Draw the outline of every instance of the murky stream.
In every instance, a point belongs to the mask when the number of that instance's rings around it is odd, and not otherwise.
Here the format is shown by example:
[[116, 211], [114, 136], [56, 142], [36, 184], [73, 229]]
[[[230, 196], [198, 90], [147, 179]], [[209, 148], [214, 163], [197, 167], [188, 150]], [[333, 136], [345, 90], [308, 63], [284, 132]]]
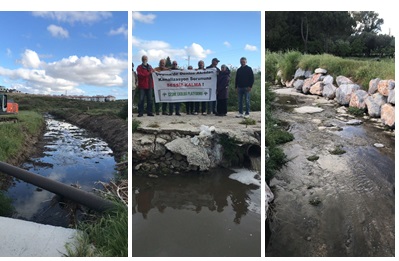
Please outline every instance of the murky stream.
[[[277, 103], [276, 118], [283, 119], [289, 127], [289, 131], [294, 134], [295, 140], [282, 146], [290, 161], [271, 182], [271, 187], [275, 196], [270, 219], [270, 241], [266, 248], [266, 256], [395, 256], [395, 171], [394, 154], [395, 140], [391, 134], [380, 129], [370, 120], [358, 126], [350, 126], [336, 116], [335, 107], [330, 105], [321, 105], [323, 112], [314, 114], [297, 114], [292, 111], [293, 107], [312, 104], [314, 100], [304, 97], [295, 99], [299, 103], [286, 102], [291, 99], [286, 97]], [[337, 147], [346, 152], [337, 156], [331, 153]], [[312, 162], [306, 158], [316, 154], [318, 159]], [[374, 147], [375, 142], [383, 144], [383, 148]]]
[[[110, 180], [115, 172], [115, 161], [112, 155], [112, 150], [108, 147], [106, 143], [98, 138], [92, 137], [87, 131], [66, 122], [60, 121], [49, 116], [46, 120], [47, 127], [43, 141], [43, 152], [31, 158], [29, 161], [22, 165], [22, 168], [34, 173], [56, 180], [68, 185], [74, 185], [85, 191], [92, 191], [93, 188], [101, 188], [96, 182], [101, 181], [106, 182]], [[75, 205], [66, 207], [58, 201], [54, 194], [25, 182], [17, 180], [8, 190], [7, 194], [13, 201], [13, 205], [16, 211], [14, 218], [23, 219], [33, 221], [40, 223], [68, 227], [72, 217], [71, 211], [75, 210], [78, 218], [81, 213], [79, 206]]]
[[228, 256], [261, 256], [261, 205], [260, 178], [254, 178], [256, 172], [243, 169], [239, 170], [216, 169], [204, 174], [194, 173], [170, 177], [148, 178], [133, 176], [133, 214], [132, 218], [133, 224], [132, 248], [133, 256], [150, 256], [154, 257], [181, 256], [191, 257]]

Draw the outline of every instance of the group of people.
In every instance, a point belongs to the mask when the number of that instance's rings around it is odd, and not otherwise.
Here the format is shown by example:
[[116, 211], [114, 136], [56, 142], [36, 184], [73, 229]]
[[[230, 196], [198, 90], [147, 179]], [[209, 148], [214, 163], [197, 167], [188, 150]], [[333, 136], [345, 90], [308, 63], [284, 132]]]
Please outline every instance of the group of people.
[[[217, 116], [227, 116], [227, 110], [228, 93], [230, 81], [230, 70], [224, 63], [219, 70], [217, 66], [220, 61], [216, 58], [212, 58], [211, 65], [205, 67], [204, 61], [199, 60], [197, 70], [205, 70], [211, 68], [215, 68], [217, 72], [216, 101], [202, 102], [186, 102], [186, 113], [194, 115], [203, 114], [201, 115], [213, 114]], [[137, 72], [134, 71], [134, 65], [132, 62], [132, 73], [133, 101], [135, 95], [136, 87], [139, 92], [138, 117], [144, 116], [144, 105], [146, 102], [146, 112], [147, 116], [154, 116], [153, 111], [153, 100], [154, 98], [152, 72], [158, 72], [168, 70], [180, 70], [176, 61], [172, 61], [172, 68], [167, 68], [165, 59], [160, 59], [158, 67], [152, 68], [148, 61], [148, 56], [142, 55], [142, 62], [137, 68]], [[254, 81], [254, 75], [251, 67], [247, 66], [247, 59], [243, 56], [240, 60], [241, 67], [237, 69], [235, 81], [235, 88], [238, 94], [238, 110], [239, 114], [235, 117], [249, 117], [250, 107], [250, 94]], [[174, 115], [181, 116], [180, 110], [181, 102], [162, 103], [161, 108], [159, 103], [155, 103], [155, 115]], [[245, 102], [245, 113], [243, 110], [243, 98]], [[193, 70], [193, 66], [189, 66], [187, 70]]]

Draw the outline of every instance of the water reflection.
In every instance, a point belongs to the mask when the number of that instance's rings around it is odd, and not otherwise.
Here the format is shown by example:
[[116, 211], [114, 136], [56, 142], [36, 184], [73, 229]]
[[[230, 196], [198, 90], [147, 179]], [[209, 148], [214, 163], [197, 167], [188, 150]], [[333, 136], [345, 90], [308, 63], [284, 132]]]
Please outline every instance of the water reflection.
[[[47, 125], [47, 129], [44, 135], [44, 150], [40, 155], [33, 157], [21, 166], [26, 170], [66, 184], [77, 186], [81, 189], [87, 191], [92, 191], [93, 188], [100, 188], [96, 183], [98, 181], [108, 182], [113, 176], [115, 163], [111, 150], [104, 141], [92, 136], [86, 131], [71, 124], [49, 117], [46, 121]], [[15, 218], [25, 219], [45, 224], [64, 226], [68, 226], [70, 221], [68, 217], [71, 213], [68, 212], [53, 193], [43, 190], [23, 181], [16, 180], [12, 186], [8, 189], [7, 194], [13, 201], [13, 205], [16, 211]]]
[[[135, 256], [206, 256], [210, 255], [223, 256], [260, 256], [260, 181], [245, 184], [229, 177], [234, 171], [224, 169], [220, 169], [211, 173], [203, 174], [189, 174], [171, 177], [161, 177], [155, 179], [133, 176], [133, 194], [133, 252]], [[173, 229], [173, 240], [181, 243], [180, 247], [170, 242], [171, 238], [157, 229], [159, 220], [162, 220], [162, 229], [167, 234], [167, 230], [179, 219], [179, 227]], [[201, 246], [192, 243], [194, 239], [187, 237], [187, 233], [199, 240], [204, 242]], [[217, 246], [220, 240], [231, 243], [225, 248]], [[195, 229], [201, 225], [201, 230]]]

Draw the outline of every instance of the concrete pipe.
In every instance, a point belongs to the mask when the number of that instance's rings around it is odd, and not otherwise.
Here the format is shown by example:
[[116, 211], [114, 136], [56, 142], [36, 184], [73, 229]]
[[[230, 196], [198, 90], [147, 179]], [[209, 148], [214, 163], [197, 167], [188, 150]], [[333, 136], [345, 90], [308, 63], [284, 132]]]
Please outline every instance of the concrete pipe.
[[251, 158], [256, 158], [261, 156], [261, 146], [254, 144], [250, 145], [248, 145], [246, 151], [246, 155]]
[[93, 194], [62, 183], [27, 171], [23, 169], [19, 168], [3, 162], [0, 162], [0, 172], [7, 174], [31, 184], [39, 187], [69, 199], [83, 205], [87, 207], [101, 212], [103, 211], [110, 210], [115, 207], [115, 204], [108, 200], [102, 198]]

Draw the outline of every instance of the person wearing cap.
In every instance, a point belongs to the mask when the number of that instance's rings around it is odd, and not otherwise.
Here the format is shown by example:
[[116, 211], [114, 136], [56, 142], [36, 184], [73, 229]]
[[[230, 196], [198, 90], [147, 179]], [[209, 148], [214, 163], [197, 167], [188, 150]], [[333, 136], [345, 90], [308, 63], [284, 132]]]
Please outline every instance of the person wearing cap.
[[[216, 115], [217, 114], [216, 107], [216, 101], [210, 101], [209, 103], [208, 101], [208, 106], [207, 113], [210, 114], [212, 113]], [[207, 69], [212, 68], [216, 68], [217, 72], [217, 75], [219, 75], [220, 70], [217, 66], [220, 61], [216, 58], [213, 58], [212, 61], [211, 65], [205, 68]]]
[[[244, 56], [240, 60], [241, 67], [237, 69], [235, 81], [235, 89], [237, 90], [238, 96], [239, 113], [236, 117], [240, 118], [245, 117], [243, 118], [247, 118], [249, 117], [250, 107], [250, 94], [252, 87], [254, 83], [254, 74], [252, 68], [247, 65], [247, 60]], [[243, 98], [245, 97], [246, 108], [245, 115], [243, 113]]]
[[152, 66], [148, 63], [148, 58], [145, 54], [142, 57], [142, 64], [140, 64], [137, 68], [138, 85], [137, 88], [139, 89], [140, 93], [140, 101], [138, 107], [138, 117], [142, 117], [143, 116], [144, 108], [144, 100], [146, 97], [147, 107], [147, 115], [150, 116], [155, 116], [152, 112], [152, 107], [153, 85], [152, 74], [153, 70]]
[[[177, 116], [181, 116], [180, 111], [180, 102], [172, 102], [174, 103], [169, 103], [169, 115], [173, 115], [173, 112], [175, 108], [175, 115]], [[177, 61], [173, 61], [172, 64], [172, 68], [171, 66], [170, 70], [181, 70], [178, 66]]]
[[[196, 114], [194, 106], [195, 102], [189, 101], [187, 102], [185, 102], [186, 107], [186, 111], [187, 115], [191, 115], [189, 114], [195, 115], [199, 113], [197, 112]], [[187, 70], [193, 70], [193, 68], [190, 64], [187, 68]]]
[[227, 108], [228, 92], [230, 80], [230, 71], [228, 67], [224, 64], [221, 66], [221, 70], [217, 78], [217, 112], [216, 116], [226, 116], [227, 114]]

